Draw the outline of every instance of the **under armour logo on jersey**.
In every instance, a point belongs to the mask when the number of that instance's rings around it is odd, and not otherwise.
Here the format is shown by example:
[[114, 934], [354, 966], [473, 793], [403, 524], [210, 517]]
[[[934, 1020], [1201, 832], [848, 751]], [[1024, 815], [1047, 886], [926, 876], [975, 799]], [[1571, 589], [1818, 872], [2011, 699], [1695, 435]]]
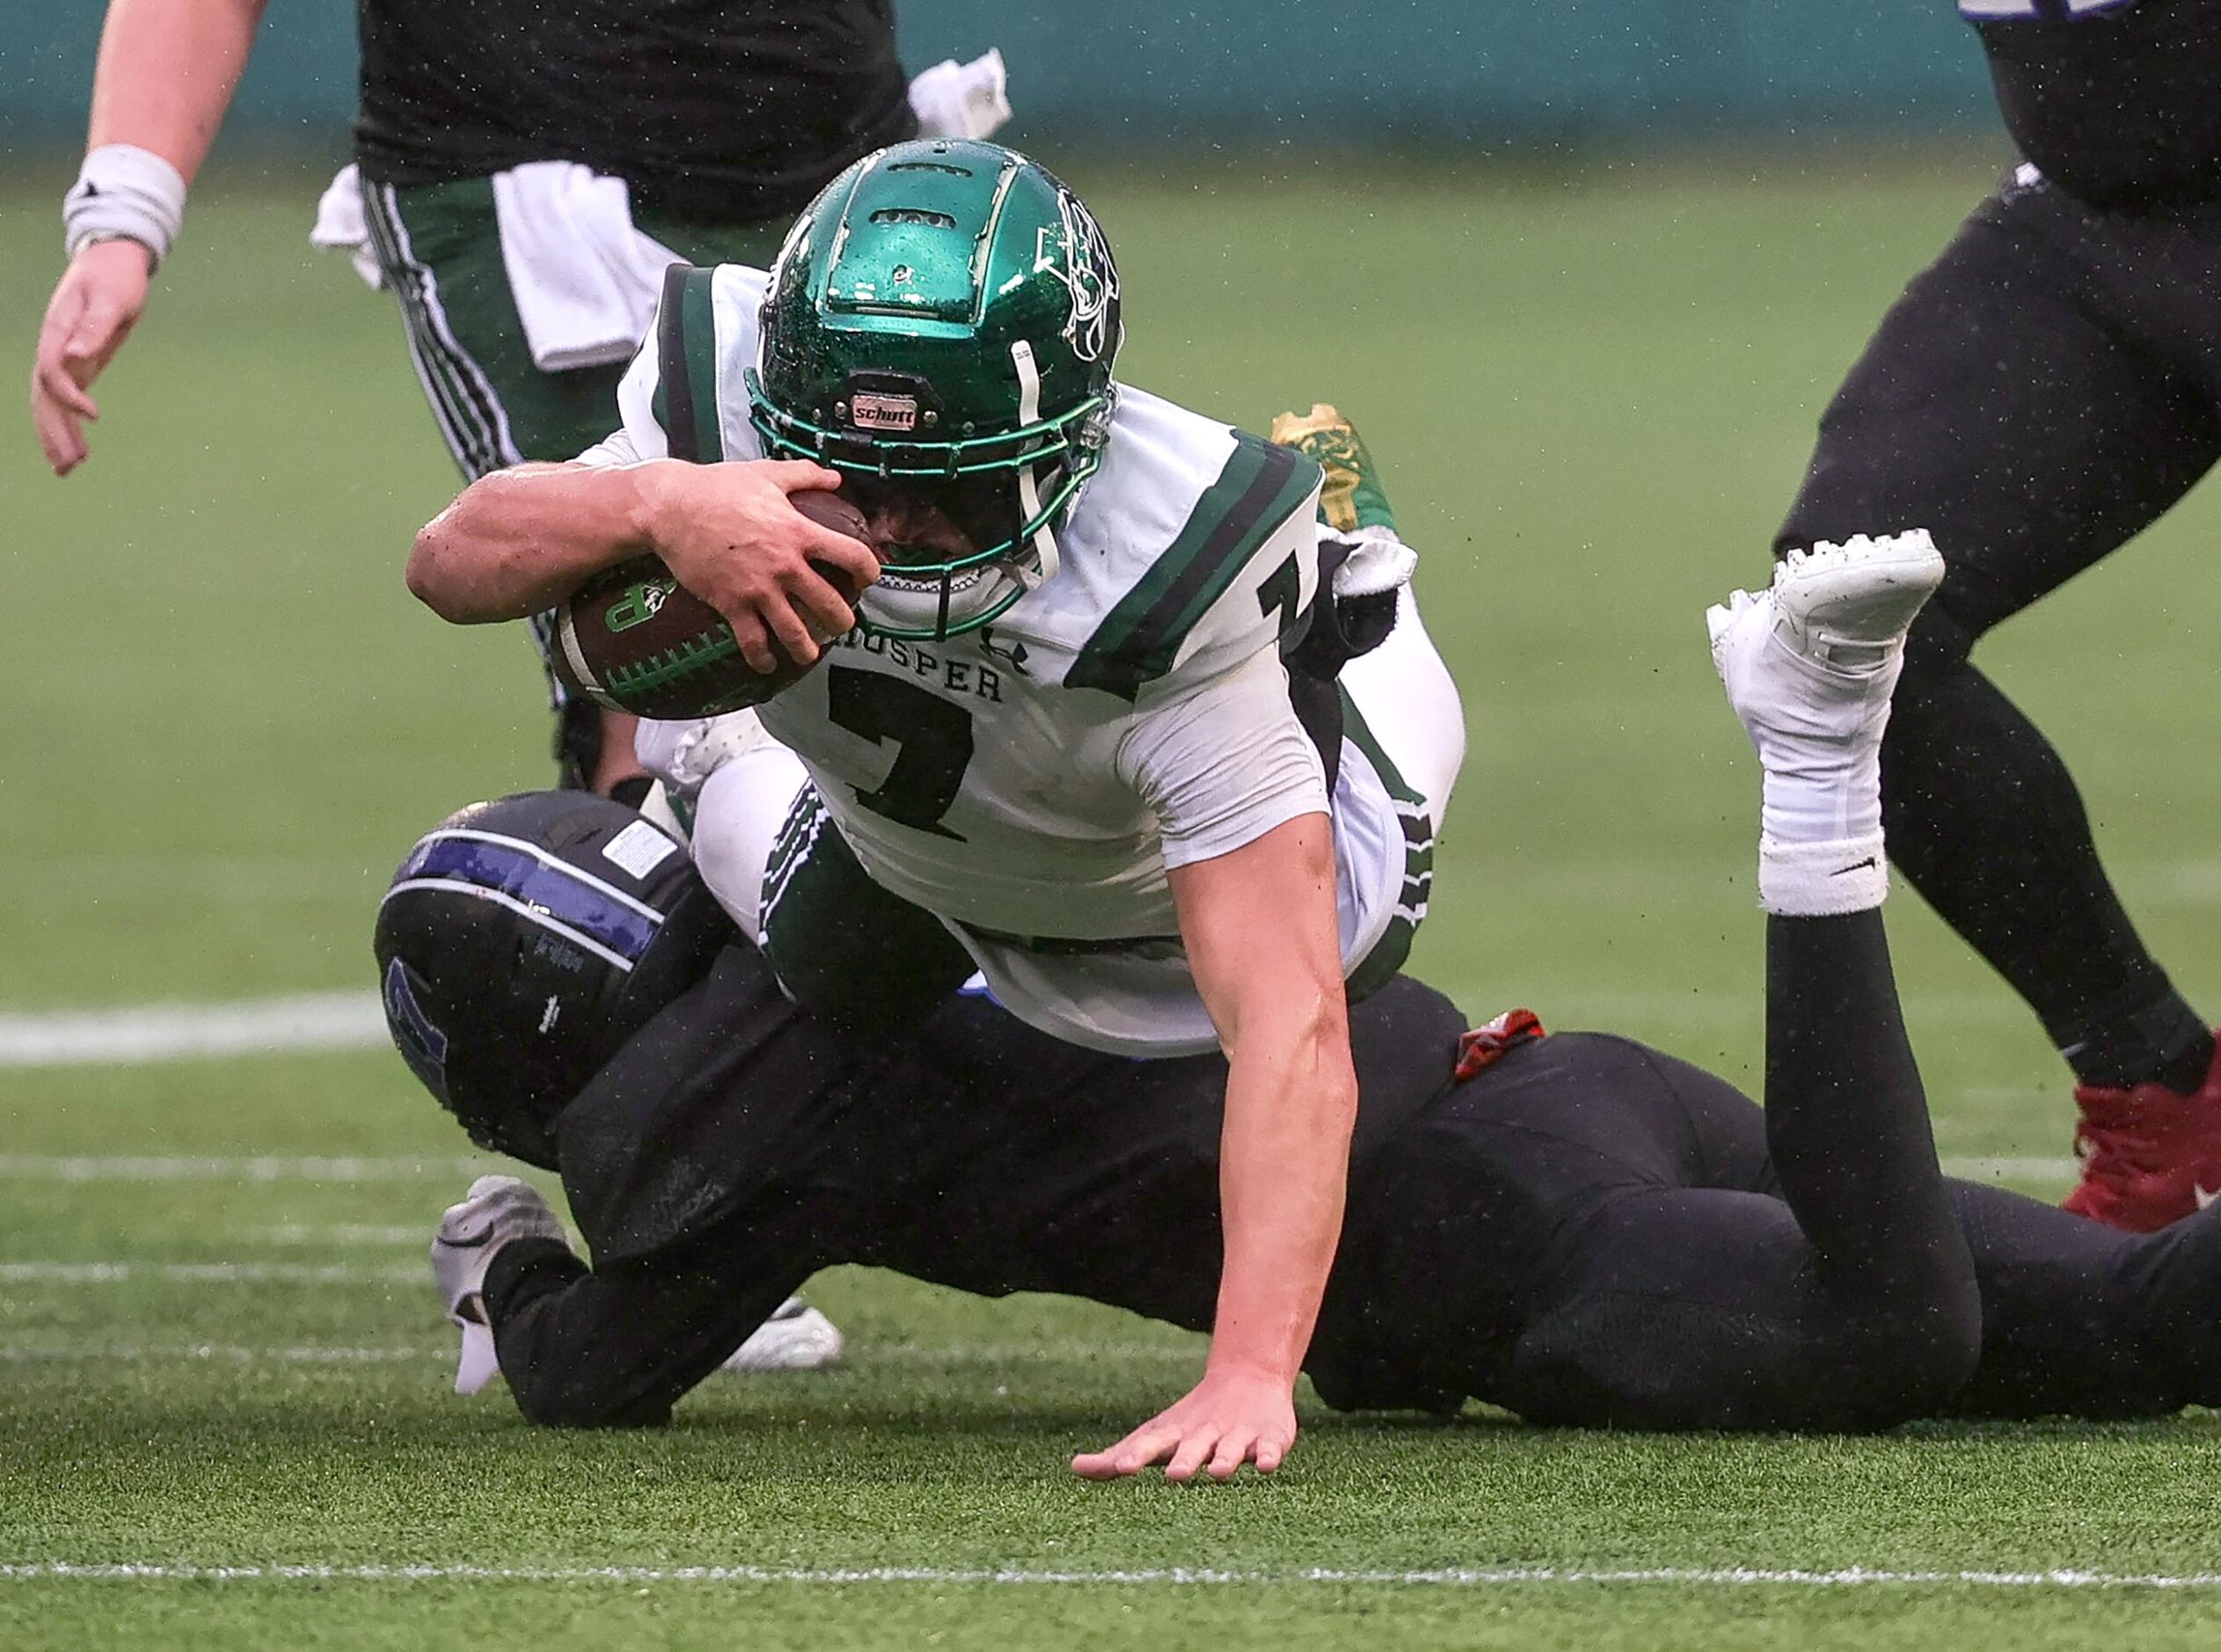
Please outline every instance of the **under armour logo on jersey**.
[[990, 656], [1005, 661], [1012, 670], [1020, 676], [1030, 676], [1026, 665], [1028, 652], [1026, 646], [1022, 640], [1015, 642], [1006, 649], [993, 643], [990, 625], [979, 628], [978, 636], [981, 649]]
[[1970, 21], [2020, 20], [2064, 20], [2125, 10], [2137, 0], [1958, 0], [1962, 15]]

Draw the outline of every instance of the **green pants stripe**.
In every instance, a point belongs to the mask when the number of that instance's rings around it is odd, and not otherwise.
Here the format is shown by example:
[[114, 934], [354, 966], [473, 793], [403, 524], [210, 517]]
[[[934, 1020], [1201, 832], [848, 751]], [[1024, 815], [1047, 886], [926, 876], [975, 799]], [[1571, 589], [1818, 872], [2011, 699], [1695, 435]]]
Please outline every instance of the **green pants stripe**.
[[[620, 362], [547, 374], [535, 366], [504, 267], [491, 178], [476, 178], [408, 187], [364, 181], [365, 216], [373, 249], [397, 297], [411, 359], [446, 448], [466, 479], [521, 461], [568, 461], [617, 428], [617, 390], [627, 365]], [[683, 259], [701, 265], [732, 261], [764, 267], [775, 258], [786, 227], [783, 221], [712, 224], [644, 213], [637, 225]], [[531, 623], [544, 664], [552, 643], [552, 631], [543, 616]], [[559, 705], [561, 696], [550, 676], [551, 698]]]

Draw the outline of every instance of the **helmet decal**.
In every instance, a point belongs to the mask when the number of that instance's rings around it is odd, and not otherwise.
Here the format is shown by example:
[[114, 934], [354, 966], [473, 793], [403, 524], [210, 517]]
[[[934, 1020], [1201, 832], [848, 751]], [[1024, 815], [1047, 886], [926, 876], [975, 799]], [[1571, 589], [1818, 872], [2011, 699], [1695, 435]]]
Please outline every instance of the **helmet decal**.
[[446, 1075], [447, 1036], [422, 1009], [411, 985], [406, 967], [398, 955], [388, 963], [383, 983], [384, 1006], [390, 1032], [405, 1063], [429, 1091], [444, 1104], [448, 1099]]
[[1037, 231], [1035, 270], [1051, 274], [1062, 282], [1071, 298], [1071, 312], [1062, 334], [1078, 359], [1090, 362], [1102, 361], [1107, 347], [1115, 347], [1110, 334], [1110, 317], [1121, 296], [1120, 278], [1105, 235], [1090, 211], [1068, 188], [1059, 193], [1062, 267], [1048, 245], [1053, 232], [1045, 225]]

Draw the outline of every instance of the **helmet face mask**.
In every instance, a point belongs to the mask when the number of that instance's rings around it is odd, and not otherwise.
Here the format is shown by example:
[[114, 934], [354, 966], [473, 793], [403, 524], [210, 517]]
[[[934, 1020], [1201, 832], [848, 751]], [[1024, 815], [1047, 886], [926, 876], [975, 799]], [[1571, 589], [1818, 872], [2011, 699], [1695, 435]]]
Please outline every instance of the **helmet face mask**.
[[747, 376], [752, 420], [770, 457], [811, 458], [858, 481], [858, 499], [897, 486], [943, 511], [970, 543], [966, 550], [905, 546], [858, 603], [860, 623], [888, 636], [934, 640], [990, 623], [1057, 568], [1056, 530], [1101, 462], [1114, 410], [1113, 366], [1121, 337], [1119, 276], [1100, 229], [1070, 190], [1025, 157], [988, 143], [931, 141], [895, 146], [851, 166], [802, 215], [780, 256], [763, 308], [758, 364]]

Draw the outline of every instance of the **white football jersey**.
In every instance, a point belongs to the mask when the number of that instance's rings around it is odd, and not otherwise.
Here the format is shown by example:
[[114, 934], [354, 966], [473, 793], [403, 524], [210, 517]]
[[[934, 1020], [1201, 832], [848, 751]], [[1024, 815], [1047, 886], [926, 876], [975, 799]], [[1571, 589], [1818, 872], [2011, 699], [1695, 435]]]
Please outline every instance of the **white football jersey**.
[[[939, 916], [969, 949], [998, 998], [1026, 1020], [1075, 1042], [1125, 1054], [1165, 1055], [1208, 1049], [1216, 1042], [1182, 954], [1165, 870], [1237, 850], [1291, 818], [1329, 809], [1321, 762], [1292, 710], [1277, 643], [1319, 589], [1318, 469], [1304, 457], [1123, 386], [1103, 462], [1059, 530], [1060, 569], [988, 627], [940, 642], [896, 641], [858, 629], [830, 646], [824, 664], [757, 711], [765, 729], [798, 756], [844, 838], [875, 882]], [[1355, 969], [1403, 915], [1415, 923], [1410, 881], [1418, 832], [1393, 777], [1351, 745], [1333, 800], [1344, 964]], [[723, 457], [761, 457], [742, 376], [756, 361], [763, 273], [725, 266], [713, 277], [714, 356], [688, 340], [697, 429], [709, 424], [709, 376]], [[653, 335], [619, 390], [624, 429], [583, 457], [615, 464], [666, 456], [665, 399]]]

